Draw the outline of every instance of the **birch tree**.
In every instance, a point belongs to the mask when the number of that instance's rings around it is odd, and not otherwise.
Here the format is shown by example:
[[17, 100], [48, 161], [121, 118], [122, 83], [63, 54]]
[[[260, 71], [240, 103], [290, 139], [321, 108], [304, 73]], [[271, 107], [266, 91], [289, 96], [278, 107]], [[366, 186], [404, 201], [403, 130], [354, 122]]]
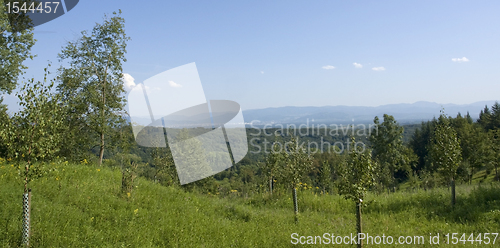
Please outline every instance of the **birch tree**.
[[[64, 96], [70, 107], [73, 122], [70, 124], [76, 127], [82, 127], [86, 132], [82, 133], [80, 128], [73, 128], [75, 133], [70, 136], [77, 140], [94, 135], [99, 142], [90, 148], [99, 146], [99, 165], [102, 164], [105, 147], [105, 135], [109, 134], [124, 121], [120, 114], [123, 110], [125, 105], [124, 88], [122, 80], [122, 65], [125, 61], [126, 45], [129, 38], [125, 33], [124, 25], [125, 21], [120, 15], [122, 11], [118, 14], [114, 13], [113, 17], [109, 18], [105, 16], [103, 23], [97, 23], [90, 32], [83, 31], [80, 38], [73, 42], [68, 42], [59, 55], [60, 61], [69, 61], [68, 66], [60, 68], [60, 76], [61, 82], [58, 88], [59, 93]], [[82, 142], [74, 142], [77, 144]]]

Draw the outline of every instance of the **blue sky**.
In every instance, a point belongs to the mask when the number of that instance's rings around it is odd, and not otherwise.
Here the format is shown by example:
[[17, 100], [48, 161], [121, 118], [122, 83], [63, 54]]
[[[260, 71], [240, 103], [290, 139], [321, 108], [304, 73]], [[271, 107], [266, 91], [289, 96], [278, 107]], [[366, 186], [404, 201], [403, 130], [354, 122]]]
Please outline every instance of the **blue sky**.
[[[337, 105], [366, 106], [423, 101], [463, 104], [486, 100], [497, 100], [500, 89], [500, 1], [204, 1], [100, 1], [84, 0], [64, 16], [35, 28], [35, 37], [38, 41], [32, 51], [39, 57], [25, 63], [30, 67], [25, 76], [41, 79], [48, 60], [53, 62], [52, 72], [59, 66], [57, 54], [66, 43], [77, 39], [82, 30], [90, 30], [96, 22], [101, 22], [104, 14], [122, 9], [126, 24], [126, 32], [132, 39], [128, 45], [127, 61], [124, 66], [124, 72], [130, 74], [137, 83], [166, 70], [192, 62], [196, 63], [207, 99], [234, 100], [244, 109], [286, 106], [314, 106]], [[363, 68], [357, 68], [354, 63], [360, 64]]]

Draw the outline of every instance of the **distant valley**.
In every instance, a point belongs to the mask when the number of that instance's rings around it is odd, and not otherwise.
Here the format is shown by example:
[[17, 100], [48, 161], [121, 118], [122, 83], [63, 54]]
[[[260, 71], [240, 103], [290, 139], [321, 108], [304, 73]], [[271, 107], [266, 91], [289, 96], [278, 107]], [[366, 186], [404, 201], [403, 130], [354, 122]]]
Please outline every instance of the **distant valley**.
[[346, 124], [350, 123], [359, 124], [363, 124], [372, 123], [375, 116], [381, 117], [385, 114], [393, 115], [400, 124], [411, 124], [429, 120], [440, 115], [440, 110], [444, 108], [445, 113], [454, 117], [459, 113], [466, 115], [468, 111], [473, 119], [477, 119], [481, 110], [483, 110], [486, 104], [490, 108], [496, 102], [492, 100], [463, 105], [453, 104], [443, 104], [421, 101], [410, 104], [405, 104], [407, 103], [383, 105], [375, 107], [351, 106], [334, 106], [312, 107], [297, 107], [291, 106], [272, 108], [245, 110], [243, 112], [244, 119], [247, 124], [253, 123], [253, 126], [260, 126], [268, 124], [307, 124], [311, 125], [312, 123], [321, 124]]

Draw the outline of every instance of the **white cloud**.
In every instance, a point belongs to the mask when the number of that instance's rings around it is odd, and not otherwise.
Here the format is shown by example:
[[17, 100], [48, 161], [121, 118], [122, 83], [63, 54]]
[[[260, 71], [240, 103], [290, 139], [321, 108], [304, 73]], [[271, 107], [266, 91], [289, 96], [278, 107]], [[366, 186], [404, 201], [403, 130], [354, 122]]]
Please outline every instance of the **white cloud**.
[[177, 88], [182, 87], [182, 85], [178, 84], [173, 81], [169, 81], [169, 85], [172, 87]]
[[261, 74], [264, 74], [264, 71], [261, 71]]
[[329, 70], [335, 69], [335, 67], [330, 65], [325, 65], [327, 66], [323, 66], [322, 69]]
[[467, 62], [470, 60], [465, 57], [461, 57], [463, 58], [452, 58], [452, 61], [455, 62], [460, 62], [458, 63], [463, 62]]
[[377, 71], [383, 71], [386, 69], [383, 67], [373, 67], [372, 70]]
[[122, 79], [124, 84], [124, 86], [127, 91], [129, 91], [134, 87], [136, 86], [134, 78], [129, 74], [127, 73], [123, 73]]
[[363, 66], [364, 65], [355, 62], [352, 64], [356, 67], [354, 68], [362, 68]]

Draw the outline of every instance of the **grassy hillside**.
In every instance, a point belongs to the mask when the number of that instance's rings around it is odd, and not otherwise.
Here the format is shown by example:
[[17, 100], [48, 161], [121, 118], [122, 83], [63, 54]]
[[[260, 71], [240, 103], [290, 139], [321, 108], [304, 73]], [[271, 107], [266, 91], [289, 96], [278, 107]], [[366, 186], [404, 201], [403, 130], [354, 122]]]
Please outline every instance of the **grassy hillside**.
[[[305, 236], [331, 233], [344, 236], [355, 232], [354, 205], [341, 197], [329, 195], [321, 196], [308, 189], [299, 191], [299, 208], [301, 212], [298, 225], [294, 223], [291, 198], [287, 194], [279, 196], [257, 195], [247, 198], [236, 195], [223, 198], [217, 196], [186, 192], [182, 189], [161, 186], [141, 178], [136, 179], [131, 196], [121, 193], [121, 175], [120, 170], [81, 164], [77, 165], [61, 163], [46, 165], [47, 174], [31, 183], [32, 193], [32, 247], [291, 247], [291, 233]], [[396, 239], [400, 236], [425, 236], [425, 244], [417, 247], [438, 247], [428, 244], [429, 233], [440, 233], [441, 244], [445, 243], [443, 235], [447, 233], [473, 233], [498, 232], [500, 228], [500, 186], [492, 184], [479, 187], [462, 185], [457, 188], [457, 205], [454, 210], [449, 207], [449, 193], [446, 188], [429, 191], [407, 192], [367, 196], [369, 204], [364, 210], [364, 231], [372, 235], [391, 235]], [[4, 161], [0, 166], [0, 247], [17, 247], [20, 241], [21, 227], [21, 198], [23, 186], [14, 166]], [[477, 247], [468, 243], [461, 247]], [[499, 247], [498, 241], [490, 247]]]

